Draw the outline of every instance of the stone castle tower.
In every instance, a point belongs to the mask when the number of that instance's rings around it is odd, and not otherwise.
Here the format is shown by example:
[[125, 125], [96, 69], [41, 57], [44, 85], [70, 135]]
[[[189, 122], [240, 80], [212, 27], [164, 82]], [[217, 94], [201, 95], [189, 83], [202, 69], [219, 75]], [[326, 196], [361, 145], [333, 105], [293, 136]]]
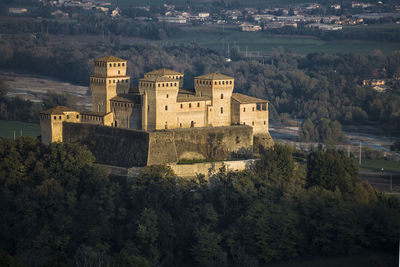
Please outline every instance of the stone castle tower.
[[231, 99], [234, 87], [234, 78], [220, 73], [212, 73], [204, 75], [195, 77], [194, 82], [196, 94], [199, 96], [207, 96], [212, 98], [212, 104], [208, 108], [208, 112], [209, 116], [207, 125], [218, 126], [231, 126]]
[[126, 76], [127, 66], [127, 61], [113, 56], [106, 57], [98, 58], [94, 60], [94, 74], [90, 76], [90, 87], [92, 91], [92, 111], [97, 113], [104, 114], [111, 112], [110, 100], [117, 95], [128, 93], [130, 85], [130, 76]]

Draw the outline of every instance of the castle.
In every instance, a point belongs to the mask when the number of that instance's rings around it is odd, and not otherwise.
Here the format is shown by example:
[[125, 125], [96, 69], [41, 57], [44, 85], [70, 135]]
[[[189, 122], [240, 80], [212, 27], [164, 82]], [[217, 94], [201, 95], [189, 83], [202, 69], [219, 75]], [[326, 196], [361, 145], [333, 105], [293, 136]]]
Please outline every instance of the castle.
[[40, 120], [42, 133], [41, 137], [44, 144], [66, 141], [65, 132], [65, 123], [91, 124], [111, 127], [115, 128], [132, 129], [148, 132], [170, 131], [185, 128], [193, 128], [198, 130], [216, 127], [233, 127], [237, 125], [247, 125], [252, 127], [252, 135], [259, 136], [269, 136], [268, 129], [268, 101], [234, 92], [234, 78], [220, 73], [213, 73], [200, 76], [194, 78], [194, 90], [182, 89], [184, 74], [168, 69], [161, 69], [145, 73], [143, 78], [139, 79], [137, 87], [130, 87], [131, 79], [127, 74], [127, 61], [113, 56], [94, 59], [94, 72], [90, 77], [90, 86], [92, 94], [92, 112], [78, 111], [66, 107], [60, 106], [44, 111], [40, 115]]

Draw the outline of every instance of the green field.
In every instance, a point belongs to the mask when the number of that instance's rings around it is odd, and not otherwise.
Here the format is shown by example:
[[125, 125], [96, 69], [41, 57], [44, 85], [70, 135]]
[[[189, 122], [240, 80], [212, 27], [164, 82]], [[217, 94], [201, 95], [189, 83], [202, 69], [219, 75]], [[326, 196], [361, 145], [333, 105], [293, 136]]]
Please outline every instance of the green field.
[[[236, 44], [244, 54], [247, 48], [248, 54], [252, 53], [254, 55], [266, 53], [270, 53], [279, 49], [286, 51], [290, 51], [294, 53], [303, 54], [318, 52], [339, 53], [357, 53], [366, 54], [373, 50], [379, 49], [383, 52], [387, 54], [400, 49], [400, 43], [392, 42], [381, 42], [353, 40], [345, 40], [325, 41], [309, 36], [272, 35], [261, 32], [242, 32], [235, 28], [209, 27], [204, 26], [202, 27], [197, 26], [189, 27], [181, 27], [182, 33], [177, 37], [162, 41], [153, 42], [160, 45], [185, 44], [194, 42], [213, 49], [222, 50], [227, 50], [229, 43], [229, 48]], [[400, 26], [397, 28], [400, 30]]]
[[40, 135], [40, 126], [39, 124], [27, 123], [15, 121], [10, 121], [0, 120], [0, 137], [4, 138], [8, 138], [10, 139], [14, 138], [14, 131], [15, 133], [16, 138], [17, 137], [21, 136], [21, 130], [22, 132], [22, 136], [31, 136], [35, 137]]
[[380, 266], [394, 267], [397, 266], [397, 256], [392, 254], [380, 252], [372, 251], [366, 251], [356, 255], [349, 256], [329, 257], [321, 258], [299, 261], [290, 261], [285, 263], [269, 264], [264, 266], [269, 267], [318, 267], [322, 266], [327, 267], [357, 267]]
[[362, 160], [362, 165], [361, 163], [360, 169], [363, 171], [382, 171], [382, 168], [386, 171], [400, 172], [400, 162], [398, 161], [378, 160], [373, 160], [365, 159], [367, 160]]

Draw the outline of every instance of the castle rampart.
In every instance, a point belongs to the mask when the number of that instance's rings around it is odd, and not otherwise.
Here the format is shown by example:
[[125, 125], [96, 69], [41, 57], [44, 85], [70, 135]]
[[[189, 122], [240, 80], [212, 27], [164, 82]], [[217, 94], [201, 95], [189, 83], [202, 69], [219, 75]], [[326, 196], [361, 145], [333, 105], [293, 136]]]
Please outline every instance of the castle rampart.
[[96, 158], [97, 162], [122, 167], [129, 167], [171, 163], [175, 163], [183, 159], [191, 160], [196, 159], [224, 160], [228, 159], [248, 157], [252, 155], [253, 138], [251, 127], [242, 125], [227, 127], [216, 127], [177, 129], [149, 132], [139, 130], [127, 129], [80, 123], [72, 123], [64, 122], [63, 127], [63, 142], [78, 142], [87, 146], [92, 152]]

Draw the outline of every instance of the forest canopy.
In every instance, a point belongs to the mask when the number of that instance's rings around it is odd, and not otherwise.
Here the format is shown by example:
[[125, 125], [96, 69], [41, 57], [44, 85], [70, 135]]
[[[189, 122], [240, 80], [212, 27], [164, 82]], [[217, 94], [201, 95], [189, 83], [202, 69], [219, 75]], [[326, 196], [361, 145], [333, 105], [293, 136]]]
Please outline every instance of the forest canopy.
[[102, 170], [93, 165], [94, 158], [88, 150], [77, 145], [56, 143], [44, 147], [38, 140], [26, 137], [15, 140], [0, 140], [0, 237], [0, 261], [7, 264], [37, 266], [80, 266], [84, 263], [94, 266], [255, 266], [274, 261], [316, 256], [346, 255], [356, 253], [367, 248], [396, 252], [399, 233], [400, 213], [400, 203], [398, 198], [391, 198], [376, 192], [370, 185], [359, 181], [357, 168], [352, 160], [333, 151], [313, 153], [309, 155], [306, 173], [294, 159], [291, 148], [278, 145], [263, 152], [260, 160], [254, 167], [238, 172], [227, 171], [223, 168], [208, 182], [201, 176], [190, 180], [176, 177], [169, 167], [161, 166], [145, 167], [137, 178], [131, 179], [126, 183], [114, 183]]

